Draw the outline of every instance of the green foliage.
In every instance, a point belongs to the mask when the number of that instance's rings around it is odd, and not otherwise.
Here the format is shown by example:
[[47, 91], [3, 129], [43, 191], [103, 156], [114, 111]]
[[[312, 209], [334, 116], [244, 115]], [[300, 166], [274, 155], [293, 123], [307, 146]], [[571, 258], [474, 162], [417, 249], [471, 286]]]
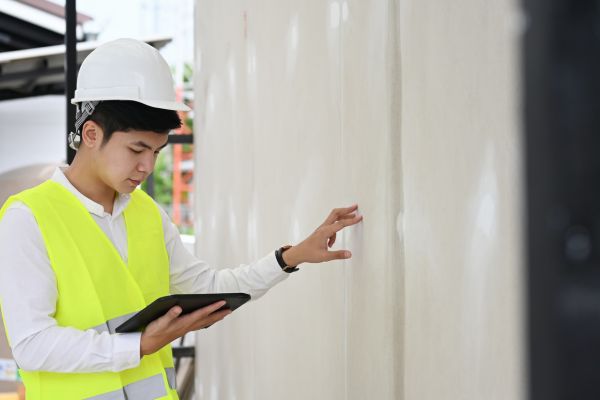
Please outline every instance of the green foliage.
[[193, 68], [191, 64], [187, 63], [185, 63], [184, 66], [183, 79], [184, 83], [189, 83], [193, 82]]
[[189, 127], [192, 132], [193, 132], [194, 124], [194, 119], [190, 117], [187, 117], [185, 120], [185, 124]]
[[194, 235], [194, 228], [191, 226], [178, 226], [180, 234], [190, 235]]

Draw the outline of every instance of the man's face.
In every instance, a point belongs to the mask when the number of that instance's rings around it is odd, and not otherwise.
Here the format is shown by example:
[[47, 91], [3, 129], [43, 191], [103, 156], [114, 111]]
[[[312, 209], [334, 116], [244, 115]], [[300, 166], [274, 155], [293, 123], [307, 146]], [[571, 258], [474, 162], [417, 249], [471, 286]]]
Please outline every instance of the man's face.
[[114, 132], [110, 140], [101, 147], [98, 151], [96, 159], [98, 175], [104, 183], [120, 193], [130, 193], [152, 173], [158, 154], [167, 144], [168, 136], [150, 131], [138, 131], [132, 130], [126, 132], [118, 131]]

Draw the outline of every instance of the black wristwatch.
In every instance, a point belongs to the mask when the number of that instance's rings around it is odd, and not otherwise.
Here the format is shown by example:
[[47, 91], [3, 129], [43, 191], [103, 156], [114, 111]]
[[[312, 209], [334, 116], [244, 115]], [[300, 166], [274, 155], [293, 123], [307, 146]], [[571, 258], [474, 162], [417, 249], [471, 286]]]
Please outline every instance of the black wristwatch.
[[284, 272], [289, 273], [295, 272], [299, 270], [300, 269], [296, 266], [290, 266], [286, 265], [283, 259], [282, 254], [287, 250], [292, 247], [291, 245], [287, 245], [280, 248], [275, 251], [275, 256], [277, 260], [278, 263]]

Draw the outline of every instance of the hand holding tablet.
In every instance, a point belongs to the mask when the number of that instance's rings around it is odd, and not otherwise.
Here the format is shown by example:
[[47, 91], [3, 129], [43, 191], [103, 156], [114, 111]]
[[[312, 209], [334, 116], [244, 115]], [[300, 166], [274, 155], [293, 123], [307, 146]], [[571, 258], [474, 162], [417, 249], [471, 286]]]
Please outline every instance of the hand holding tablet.
[[242, 293], [223, 293], [219, 294], [185, 295], [176, 295], [166, 296], [158, 299], [117, 328], [116, 333], [134, 332], [143, 329], [140, 346], [140, 356], [151, 354], [189, 332], [208, 327], [221, 320], [250, 299], [249, 295]]
[[144, 309], [116, 328], [116, 333], [123, 333], [140, 331], [153, 321], [164, 315], [171, 309], [176, 306], [180, 306], [182, 310], [181, 315], [185, 315], [212, 304], [221, 301], [227, 302], [221, 307], [233, 311], [245, 303], [250, 300], [250, 295], [243, 293], [216, 293], [214, 294], [186, 294], [172, 295], [159, 298], [149, 305]]

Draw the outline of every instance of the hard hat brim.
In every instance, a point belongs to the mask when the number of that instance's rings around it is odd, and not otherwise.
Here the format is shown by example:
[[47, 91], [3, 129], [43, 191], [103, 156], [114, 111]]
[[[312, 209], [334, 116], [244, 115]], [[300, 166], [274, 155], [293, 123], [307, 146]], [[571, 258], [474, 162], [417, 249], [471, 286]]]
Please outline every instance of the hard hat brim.
[[80, 103], [84, 101], [111, 101], [109, 100], [118, 101], [133, 101], [152, 107], [166, 110], [181, 111], [189, 112], [192, 109], [183, 103], [171, 101], [146, 100], [142, 101], [138, 99], [124, 98], [117, 98], [114, 96], [108, 96], [104, 98], [100, 97], [88, 98], [71, 98], [71, 104], [75, 104]]

